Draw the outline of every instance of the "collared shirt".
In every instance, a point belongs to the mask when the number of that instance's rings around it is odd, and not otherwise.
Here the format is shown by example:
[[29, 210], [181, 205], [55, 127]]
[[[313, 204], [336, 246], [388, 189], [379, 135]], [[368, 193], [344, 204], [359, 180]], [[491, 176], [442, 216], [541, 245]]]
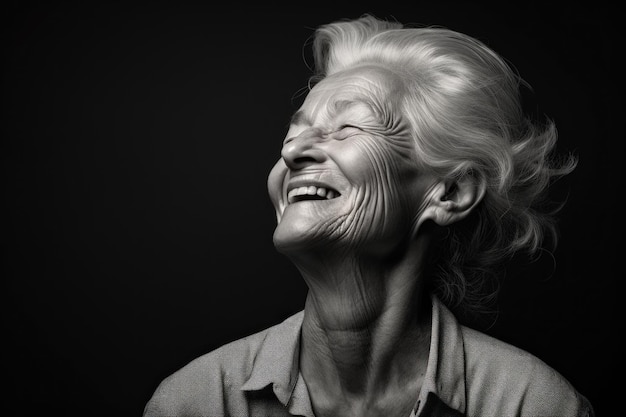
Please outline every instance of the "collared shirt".
[[[527, 352], [482, 333], [459, 324], [453, 314], [433, 295], [431, 342], [427, 368], [422, 387], [410, 417], [444, 416], [448, 417], [463, 416], [536, 416], [591, 417], [595, 414], [590, 404], [564, 377], [538, 358]], [[227, 344], [194, 360], [162, 381], [144, 409], [143, 417], [216, 417], [220, 416], [251, 417], [314, 416], [308, 391], [299, 369], [299, 352], [300, 334], [304, 313], [300, 311], [279, 324], [262, 331]]]

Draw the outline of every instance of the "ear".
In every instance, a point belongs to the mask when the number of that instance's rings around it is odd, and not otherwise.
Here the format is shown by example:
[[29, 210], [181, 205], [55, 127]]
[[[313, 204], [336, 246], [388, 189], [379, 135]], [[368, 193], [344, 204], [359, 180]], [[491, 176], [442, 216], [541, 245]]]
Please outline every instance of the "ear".
[[420, 219], [420, 223], [427, 219], [431, 219], [437, 224], [441, 226], [447, 226], [464, 218], [470, 213], [483, 198], [486, 190], [486, 183], [484, 178], [475, 176], [468, 173], [461, 178], [456, 180], [443, 180], [435, 184], [431, 189], [427, 196], [426, 206]]

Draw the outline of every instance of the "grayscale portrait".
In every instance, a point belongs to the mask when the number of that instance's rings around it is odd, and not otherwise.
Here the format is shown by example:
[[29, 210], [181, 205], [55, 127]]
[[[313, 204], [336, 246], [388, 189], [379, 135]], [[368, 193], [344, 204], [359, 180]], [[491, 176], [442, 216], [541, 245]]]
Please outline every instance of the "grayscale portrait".
[[527, 2], [380, 2], [376, 5], [178, 2], [10, 2], [3, 6], [2, 128], [3, 208], [2, 250], [5, 416], [302, 417], [589, 417], [621, 414], [620, 358], [622, 221], [620, 195], [624, 149], [620, 59], [622, 49], [617, 8], [595, 3], [565, 6]]
[[162, 382], [146, 406], [144, 417], [203, 416], [592, 416], [595, 412], [585, 396], [555, 369], [528, 352], [459, 323], [453, 314], [470, 314], [482, 309], [495, 294], [493, 279], [498, 279], [499, 267], [518, 251], [538, 252], [545, 238], [555, 236], [555, 209], [545, 202], [548, 185], [575, 169], [576, 157], [553, 155], [558, 135], [554, 122], [537, 123], [524, 115], [520, 98], [521, 78], [502, 57], [476, 38], [442, 27], [412, 27], [366, 15], [318, 26], [312, 40], [314, 68], [303, 103], [291, 117], [278, 160], [268, 176], [267, 187], [278, 220], [272, 239], [277, 250], [292, 261], [309, 289], [302, 310], [269, 328], [229, 343], [186, 364]]

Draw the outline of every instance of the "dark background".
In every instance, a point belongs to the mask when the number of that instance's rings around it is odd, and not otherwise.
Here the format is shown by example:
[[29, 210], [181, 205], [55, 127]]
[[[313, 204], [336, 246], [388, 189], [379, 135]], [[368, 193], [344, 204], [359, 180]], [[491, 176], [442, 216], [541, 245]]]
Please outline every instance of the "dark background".
[[557, 183], [555, 196], [569, 198], [560, 221], [561, 241], [552, 261], [548, 255], [528, 266], [511, 268], [504, 285], [498, 321], [484, 331], [533, 352], [568, 378], [594, 405], [599, 415], [611, 415], [621, 401], [622, 329], [617, 262], [623, 251], [620, 197], [623, 186], [624, 133], [623, 78], [616, 65], [625, 45], [617, 40], [617, 12], [596, 2], [557, 8], [531, 3], [521, 3], [415, 2], [413, 7], [376, 6], [317, 9], [313, 3], [305, 7], [251, 6], [234, 3], [215, 8], [199, 2], [129, 4], [109, 2], [78, 6], [67, 3], [13, 3], [2, 6], [2, 164], [3, 180], [2, 272], [5, 399], [1, 408], [13, 415], [139, 416], [159, 381], [192, 359], [223, 344], [279, 322], [303, 307], [305, 288], [292, 264], [274, 250], [271, 239], [275, 218], [266, 191], [266, 177], [278, 156], [287, 121], [299, 104], [309, 72], [303, 47], [316, 25], [368, 12], [407, 23], [442, 25], [480, 38], [510, 61], [535, 89], [524, 104], [536, 116], [548, 115], [556, 121], [560, 136], [559, 151], [576, 153], [581, 161], [575, 173]]

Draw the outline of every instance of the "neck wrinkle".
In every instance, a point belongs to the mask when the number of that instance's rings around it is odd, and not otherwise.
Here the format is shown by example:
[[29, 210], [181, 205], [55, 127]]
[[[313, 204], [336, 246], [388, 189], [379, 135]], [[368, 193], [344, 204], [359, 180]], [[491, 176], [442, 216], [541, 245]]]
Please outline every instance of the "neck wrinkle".
[[301, 370], [311, 394], [313, 403], [322, 408], [331, 409], [333, 404], [355, 404], [356, 409], [364, 406], [364, 401], [377, 403], [399, 393], [409, 393], [408, 403], [416, 400], [427, 363], [430, 340], [430, 303], [428, 297], [423, 293], [419, 257], [402, 257], [402, 261], [392, 267], [376, 268], [344, 257], [343, 265], [327, 268], [323, 277], [301, 269], [309, 287], [302, 330], [301, 357]]

